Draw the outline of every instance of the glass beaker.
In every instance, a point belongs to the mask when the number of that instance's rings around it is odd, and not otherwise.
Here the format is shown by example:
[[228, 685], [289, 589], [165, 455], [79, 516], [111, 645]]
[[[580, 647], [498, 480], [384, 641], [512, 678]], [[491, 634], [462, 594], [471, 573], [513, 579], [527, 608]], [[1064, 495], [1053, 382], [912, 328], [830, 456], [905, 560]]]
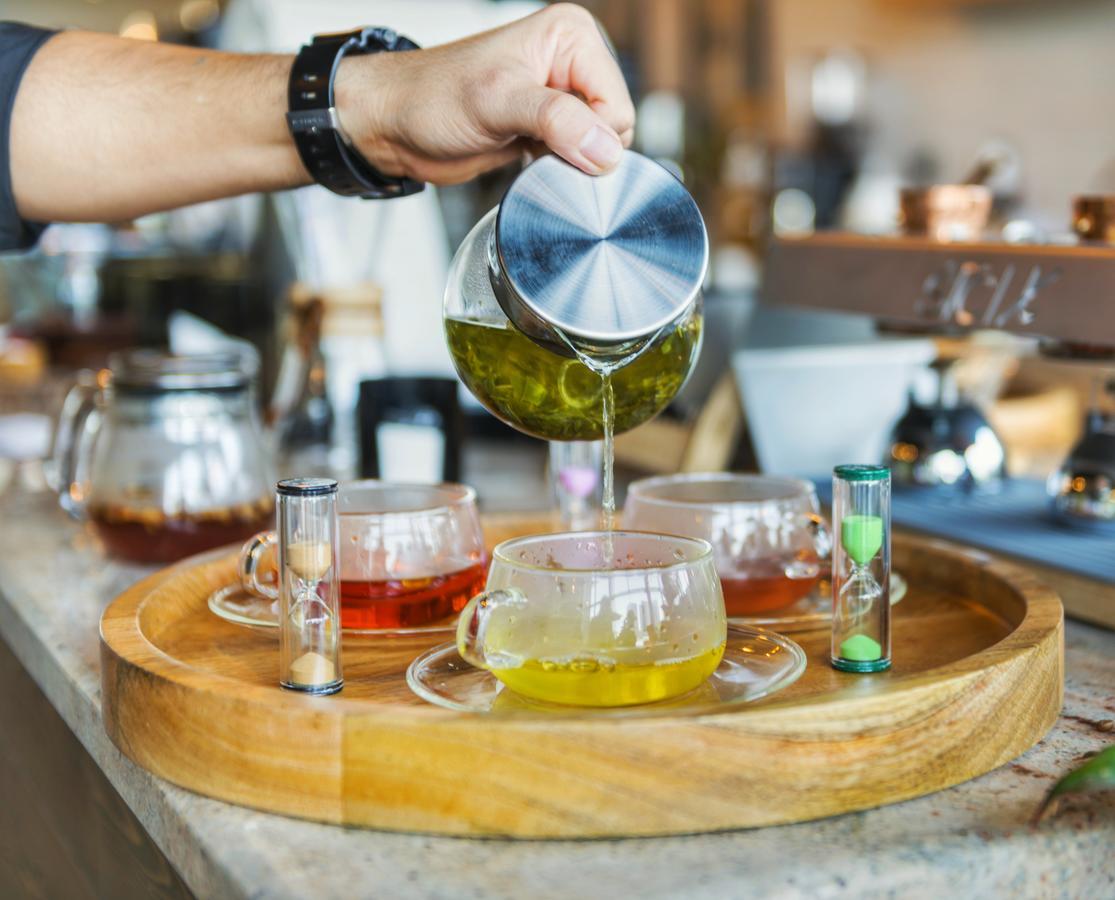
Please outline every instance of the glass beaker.
[[611, 532], [615, 558], [604, 559], [604, 533], [590, 532], [523, 537], [503, 542], [495, 548], [485, 591], [471, 599], [458, 621], [457, 644], [461, 656], [472, 665], [489, 670], [507, 687], [524, 696], [559, 704], [602, 707], [641, 704], [681, 695], [699, 686], [715, 671], [723, 655], [727, 634], [723, 600], [710, 545], [704, 540], [631, 532]]

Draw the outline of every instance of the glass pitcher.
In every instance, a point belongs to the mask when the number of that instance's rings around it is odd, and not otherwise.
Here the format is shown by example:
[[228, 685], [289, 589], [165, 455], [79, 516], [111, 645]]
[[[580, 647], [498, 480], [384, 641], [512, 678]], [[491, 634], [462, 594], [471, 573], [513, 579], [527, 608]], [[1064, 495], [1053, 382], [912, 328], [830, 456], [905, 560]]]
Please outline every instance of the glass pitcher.
[[625, 432], [657, 415], [680, 390], [697, 359], [701, 341], [700, 289], [708, 259], [707, 235], [698, 208], [680, 182], [658, 164], [628, 151], [614, 173], [589, 177], [553, 156], [539, 159], [521, 173], [498, 207], [488, 212], [466, 236], [451, 264], [444, 309], [447, 345], [461, 380], [488, 410], [515, 429], [546, 440], [600, 440], [604, 434], [602, 368], [610, 370], [615, 401], [614, 432]]
[[89, 519], [110, 555], [145, 563], [168, 562], [221, 545], [241, 541], [272, 524], [274, 474], [263, 442], [252, 390], [255, 369], [238, 352], [175, 357], [146, 349], [113, 355], [108, 368], [74, 387], [64, 406], [53, 453], [53, 469], [63, 507], [77, 517]]

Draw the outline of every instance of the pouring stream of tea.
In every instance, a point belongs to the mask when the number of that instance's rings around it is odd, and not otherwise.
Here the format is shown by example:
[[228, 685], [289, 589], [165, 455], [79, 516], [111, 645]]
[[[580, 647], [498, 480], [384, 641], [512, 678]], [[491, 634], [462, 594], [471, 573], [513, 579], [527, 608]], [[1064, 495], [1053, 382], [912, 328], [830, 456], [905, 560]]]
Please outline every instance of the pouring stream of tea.
[[612, 534], [615, 522], [614, 455], [615, 398], [612, 377], [614, 372], [633, 362], [644, 352], [654, 344], [664, 329], [639, 344], [635, 350], [617, 360], [606, 361], [594, 357], [577, 348], [559, 329], [558, 334], [583, 365], [601, 377], [603, 448], [602, 510], [603, 528], [605, 535], [604, 557], [608, 568], [615, 564]]

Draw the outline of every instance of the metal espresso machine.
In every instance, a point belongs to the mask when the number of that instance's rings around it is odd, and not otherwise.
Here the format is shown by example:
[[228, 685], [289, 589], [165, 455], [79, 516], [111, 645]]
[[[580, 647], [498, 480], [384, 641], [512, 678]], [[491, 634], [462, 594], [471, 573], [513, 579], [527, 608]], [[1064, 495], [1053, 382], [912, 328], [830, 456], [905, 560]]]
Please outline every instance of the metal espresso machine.
[[[967, 404], [939, 402], [929, 410], [914, 404], [897, 425], [887, 462], [896, 474], [894, 521], [907, 528], [958, 540], [1022, 560], [1060, 591], [1069, 613], [1115, 628], [1115, 607], [1098, 588], [1115, 585], [1115, 197], [1087, 196], [1074, 200], [1070, 233], [1040, 242], [991, 240], [983, 232], [989, 200], [979, 185], [940, 185], [902, 195], [902, 233], [887, 237], [830, 232], [774, 240], [766, 260], [764, 302], [870, 315], [881, 328], [953, 336], [986, 330], [1004, 331], [1036, 340], [1041, 355], [1088, 364], [1096, 374], [1082, 438], [1047, 480], [1007, 479], [1002, 467], [991, 466], [944, 486], [928, 463], [953, 425], [953, 452], [962, 458], [939, 468], [962, 472], [966, 452], [979, 440], [994, 441], [993, 431], [979, 439], [983, 418]], [[943, 380], [948, 376], [947, 359], [934, 366]]]

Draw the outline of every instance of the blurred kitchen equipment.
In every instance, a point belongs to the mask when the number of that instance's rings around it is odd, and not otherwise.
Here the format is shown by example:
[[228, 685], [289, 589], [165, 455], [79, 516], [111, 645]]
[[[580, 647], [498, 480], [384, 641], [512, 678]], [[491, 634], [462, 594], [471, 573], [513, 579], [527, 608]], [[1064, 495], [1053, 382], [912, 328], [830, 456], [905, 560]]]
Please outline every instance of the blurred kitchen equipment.
[[54, 443], [52, 470], [64, 509], [90, 519], [110, 554], [141, 562], [166, 562], [241, 539], [271, 524], [273, 507], [271, 462], [262, 442], [254, 395], [255, 361], [235, 352], [176, 357], [147, 349], [113, 355], [108, 368], [80, 381], [67, 398]]
[[892, 471], [895, 484], [922, 485], [954, 485], [970, 488], [996, 486], [1006, 475], [1006, 455], [1002, 442], [981, 410], [961, 395], [953, 373], [956, 359], [938, 359], [931, 366], [937, 376], [936, 399], [930, 403], [920, 403], [914, 391], [910, 392], [908, 409], [895, 426], [885, 461]]
[[907, 393], [917, 374], [935, 357], [935, 347], [929, 339], [915, 338], [824, 345], [745, 349], [734, 355], [732, 362], [746, 414], [751, 439], [761, 471], [808, 477], [829, 471], [846, 459], [883, 459], [891, 426], [903, 412]]
[[459, 375], [477, 398], [497, 417], [526, 433], [552, 440], [592, 440], [603, 436], [601, 371], [638, 353], [638, 358], [614, 372], [615, 432], [625, 431], [654, 416], [675, 396], [694, 364], [700, 342], [700, 289], [708, 263], [708, 241], [700, 211], [682, 184], [659, 165], [628, 150], [617, 168], [605, 176], [588, 176], [556, 157], [541, 157], [519, 175], [497, 209], [490, 211], [466, 237], [453, 260], [445, 297], [445, 333]]
[[361, 477], [400, 481], [428, 483], [457, 481], [460, 476], [464, 433], [456, 380], [448, 378], [409, 378], [402, 377], [362, 381], [359, 386], [358, 415]]
[[[1085, 198], [1075, 204], [1070, 233], [1045, 241], [1037, 228], [999, 243], [987, 239], [943, 242], [926, 237], [902, 236], [875, 237], [831, 232], [793, 239], [775, 238], [768, 255], [764, 287], [765, 302], [863, 313], [882, 321], [953, 334], [980, 329], [998, 330], [1039, 340], [1041, 352], [1065, 360], [1110, 361], [1115, 355], [1115, 243], [1106, 240], [1107, 204]], [[1091, 545], [1089, 535], [1053, 526], [1040, 482], [1006, 482], [998, 493], [914, 492], [901, 524], [980, 544], [1042, 565], [1042, 576], [1057, 588], [1069, 613], [1108, 624], [1115, 623], [1115, 613], [1098, 598], [1097, 586], [1110, 584], [1110, 573], [1090, 564], [1090, 554], [1109, 552]], [[1113, 499], [1110, 477], [1111, 441], [1108, 423], [1097, 419], [1051, 487], [1062, 522], [1095, 523], [1109, 515]]]
[[926, 187], [904, 188], [900, 191], [900, 224], [904, 233], [908, 235], [925, 236], [934, 241], [942, 242], [978, 240], [987, 226], [991, 210], [992, 200], [991, 190], [981, 184], [938, 184]]
[[1076, 445], [1063, 465], [1050, 479], [1049, 488], [1053, 498], [1053, 507], [1059, 519], [1066, 524], [1086, 526], [1099, 525], [1115, 526], [1115, 410], [1105, 407], [1102, 397], [1115, 398], [1115, 377], [1109, 377], [1102, 386], [1096, 385], [1093, 404], [1086, 417], [1084, 435]]
[[320, 297], [307, 297], [300, 303], [292, 304], [291, 317], [293, 334], [285, 352], [269, 414], [277, 434], [279, 477], [286, 478], [299, 473], [303, 476], [332, 477], [334, 469], [330, 458], [333, 444], [334, 417], [327, 393], [326, 361], [321, 348], [322, 329], [325, 307]]
[[602, 465], [603, 441], [552, 441], [549, 446], [549, 475], [552, 495], [558, 514], [562, 529], [567, 531], [588, 530], [599, 526], [601, 509]]
[[1088, 241], [1096, 241], [1110, 244], [1115, 242], [1115, 196], [1107, 195], [1083, 195], [1073, 198], [1073, 230], [1082, 239]]
[[[996, 242], [979, 238], [943, 241], [930, 235], [877, 237], [833, 232], [793, 238], [776, 238], [770, 248], [765, 271], [764, 298], [766, 302], [864, 313], [884, 321], [949, 333], [988, 328], [1044, 339], [1043, 346], [1067, 356], [1089, 356], [1101, 350], [1109, 357], [1115, 347], [1115, 318], [1105, 306], [1106, 299], [1115, 296], [1115, 245], [1091, 239], [1080, 241], [1068, 237], [1048, 244], [1032, 241]], [[1094, 219], [1077, 215], [1076, 230], [1088, 236], [1103, 232]]]

